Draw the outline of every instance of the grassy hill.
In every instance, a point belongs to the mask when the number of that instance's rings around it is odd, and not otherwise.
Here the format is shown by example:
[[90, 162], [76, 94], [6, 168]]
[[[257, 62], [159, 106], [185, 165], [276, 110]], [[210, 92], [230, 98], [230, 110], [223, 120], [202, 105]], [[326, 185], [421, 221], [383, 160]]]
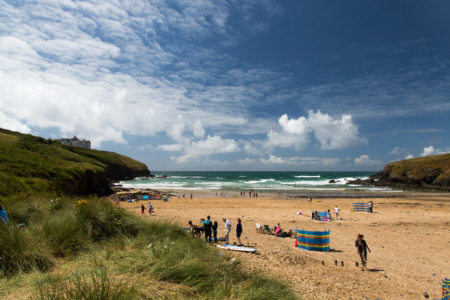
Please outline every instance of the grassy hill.
[[0, 195], [7, 195], [19, 192], [33, 193], [38, 192], [60, 192], [70, 195], [103, 194], [110, 191], [108, 179], [120, 180], [140, 176], [149, 176], [150, 172], [146, 165], [130, 158], [116, 153], [65, 146], [56, 141], [11, 131], [0, 128]]
[[401, 187], [406, 187], [443, 190], [450, 190], [450, 154], [443, 154], [437, 155], [409, 159], [391, 163], [386, 165], [383, 171], [378, 174], [379, 180], [375, 182], [375, 185], [383, 185]]

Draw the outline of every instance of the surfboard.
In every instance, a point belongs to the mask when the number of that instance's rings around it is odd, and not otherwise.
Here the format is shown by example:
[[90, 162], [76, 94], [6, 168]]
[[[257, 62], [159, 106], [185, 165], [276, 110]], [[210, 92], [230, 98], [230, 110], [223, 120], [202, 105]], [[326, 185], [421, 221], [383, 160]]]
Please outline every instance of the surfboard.
[[225, 249], [234, 251], [249, 252], [255, 252], [259, 250], [252, 248], [243, 247], [228, 245], [223, 246], [219, 245], [216, 246], [223, 249]]

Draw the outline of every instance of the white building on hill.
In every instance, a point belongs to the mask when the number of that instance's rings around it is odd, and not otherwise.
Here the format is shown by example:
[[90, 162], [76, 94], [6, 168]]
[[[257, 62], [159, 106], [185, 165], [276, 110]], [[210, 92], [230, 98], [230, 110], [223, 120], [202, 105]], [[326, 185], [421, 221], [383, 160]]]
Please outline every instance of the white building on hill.
[[75, 136], [72, 138], [68, 138], [56, 139], [56, 141], [60, 141], [62, 145], [77, 147], [88, 149], [91, 149], [91, 142], [84, 139], [79, 139]]

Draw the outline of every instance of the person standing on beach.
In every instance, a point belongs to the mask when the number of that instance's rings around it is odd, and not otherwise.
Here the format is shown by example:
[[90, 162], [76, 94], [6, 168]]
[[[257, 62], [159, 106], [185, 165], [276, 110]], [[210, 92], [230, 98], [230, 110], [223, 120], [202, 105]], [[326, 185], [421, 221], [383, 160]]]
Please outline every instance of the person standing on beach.
[[145, 212], [145, 207], [142, 203], [141, 206], [141, 214], [142, 216], [146, 215]]
[[214, 239], [214, 242], [216, 243], [218, 242], [217, 235], [218, 223], [219, 222], [215, 221], [212, 227]]
[[236, 236], [239, 243], [238, 246], [242, 246], [241, 240], [240, 237], [242, 233], [243, 229], [242, 231], [241, 219], [239, 218], [237, 219]]
[[148, 206], [149, 217], [150, 215], [151, 217], [151, 214], [153, 207], [151, 203], [149, 201]]
[[192, 201], [193, 197], [192, 192], [190, 195], [190, 198]]
[[335, 208], [336, 220], [339, 220], [339, 209], [337, 205], [336, 206]]
[[205, 241], [207, 242], [211, 242], [212, 238], [211, 236], [212, 232], [212, 222], [210, 221], [210, 217], [208, 214], [207, 219], [204, 223], [205, 227]]
[[369, 247], [368, 247], [363, 235], [361, 234], [357, 234], [357, 240], [355, 241], [355, 245], [357, 252], [361, 259], [361, 265], [362, 265], [361, 269], [363, 272], [366, 268], [367, 260], [367, 251], [368, 249], [370, 253], [371, 251]]
[[371, 200], [368, 204], [368, 209], [369, 213], [373, 213], [373, 203]]
[[225, 218], [221, 219], [225, 222], [225, 234], [226, 244], [229, 244], [229, 235], [231, 228], [231, 223]]
[[116, 205], [119, 206], [119, 198], [116, 198]]
[[178, 198], [180, 198], [180, 193], [178, 193]]
[[329, 209], [328, 208], [327, 215], [327, 220], [330, 221], [331, 221], [331, 213]]

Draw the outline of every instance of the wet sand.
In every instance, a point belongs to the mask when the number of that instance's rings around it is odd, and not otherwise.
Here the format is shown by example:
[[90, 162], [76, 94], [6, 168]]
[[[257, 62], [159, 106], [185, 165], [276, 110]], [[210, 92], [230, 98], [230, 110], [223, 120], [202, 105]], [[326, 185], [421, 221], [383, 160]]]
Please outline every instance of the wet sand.
[[[309, 202], [304, 199], [292, 199], [278, 198], [278, 195], [254, 198], [237, 196], [236, 198], [226, 197], [216, 197], [205, 192], [202, 197], [186, 198], [171, 197], [168, 204], [156, 199], [151, 201], [155, 209], [155, 214], [151, 218], [173, 221], [186, 228], [189, 220], [196, 222], [210, 214], [212, 221], [219, 221], [218, 237], [223, 237], [224, 227], [222, 217], [226, 217], [231, 221], [233, 228], [230, 237], [231, 244], [237, 241], [235, 234], [236, 219], [241, 217], [243, 227], [242, 242], [258, 249], [259, 254], [233, 252], [233, 255], [239, 256], [248, 269], [257, 269], [277, 278], [290, 282], [305, 299], [367, 299], [423, 299], [423, 293], [427, 292], [431, 299], [441, 299], [441, 281], [445, 276], [450, 277], [450, 197], [443, 195], [409, 195], [405, 198], [372, 199], [374, 203], [374, 213], [351, 212], [354, 199], [320, 199]], [[294, 247], [295, 238], [282, 238], [255, 232], [255, 222], [273, 227], [279, 222], [286, 232], [291, 227], [308, 230], [331, 230], [331, 247], [333, 252], [311, 252]], [[372, 252], [368, 254], [368, 271], [361, 271], [354, 263], [361, 261], [356, 253], [355, 240], [358, 233], [364, 234], [366, 241]], [[323, 211], [330, 209], [334, 219], [334, 208], [337, 204], [340, 209], [340, 216], [344, 219], [331, 222], [312, 221], [310, 216], [313, 210]], [[120, 203], [124, 208], [140, 213], [140, 205], [149, 201], [142, 201], [135, 203]], [[296, 215], [297, 211], [303, 211], [303, 216]], [[356, 202], [367, 202], [371, 199], [363, 199]]]

